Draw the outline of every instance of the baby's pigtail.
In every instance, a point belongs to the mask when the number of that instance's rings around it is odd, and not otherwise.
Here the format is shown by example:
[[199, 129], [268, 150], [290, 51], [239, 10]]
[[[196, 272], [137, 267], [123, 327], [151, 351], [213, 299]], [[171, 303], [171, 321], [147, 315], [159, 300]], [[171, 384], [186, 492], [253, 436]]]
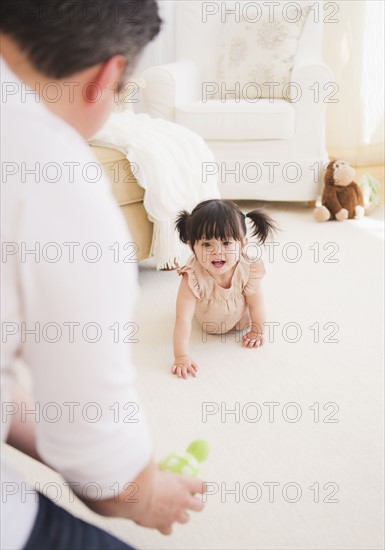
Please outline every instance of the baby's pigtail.
[[274, 221], [266, 214], [261, 210], [254, 210], [246, 214], [247, 218], [251, 219], [253, 226], [254, 226], [252, 236], [257, 236], [260, 244], [264, 244], [268, 236], [272, 235], [277, 229]]
[[179, 235], [181, 241], [186, 244], [189, 240], [189, 237], [187, 227], [188, 217], [189, 219], [190, 215], [186, 210], [184, 210], [180, 212], [179, 213], [175, 223], [176, 230], [178, 231]]

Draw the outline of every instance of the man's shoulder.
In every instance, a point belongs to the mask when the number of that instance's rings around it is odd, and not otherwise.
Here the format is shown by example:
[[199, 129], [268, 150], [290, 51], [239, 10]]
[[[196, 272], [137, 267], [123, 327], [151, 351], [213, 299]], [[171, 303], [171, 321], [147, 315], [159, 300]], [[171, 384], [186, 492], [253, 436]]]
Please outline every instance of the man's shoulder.
[[64, 121], [49, 112], [43, 105], [29, 106], [14, 104], [6, 106], [2, 120], [2, 139], [1, 147], [2, 169], [2, 184], [9, 184], [13, 187], [12, 194], [27, 193], [56, 193], [58, 200], [61, 193], [70, 193], [76, 195], [87, 193], [89, 201], [100, 192], [110, 191], [108, 180], [92, 149], [80, 134]]
[[78, 132], [62, 119], [51, 112], [41, 97], [33, 90], [27, 87], [9, 68], [5, 62], [0, 56], [1, 87], [2, 135], [2, 158], [6, 161], [10, 159], [18, 160], [36, 159], [36, 163], [40, 159], [52, 160], [62, 158], [71, 161], [71, 157], [91, 161], [95, 159], [88, 145], [84, 139]]
[[38, 158], [68, 157], [69, 152], [73, 157], [94, 158], [87, 143], [70, 125], [52, 113], [36, 98], [36, 104], [19, 102], [5, 103], [2, 108], [2, 133], [5, 139], [2, 144], [3, 151], [11, 156]]

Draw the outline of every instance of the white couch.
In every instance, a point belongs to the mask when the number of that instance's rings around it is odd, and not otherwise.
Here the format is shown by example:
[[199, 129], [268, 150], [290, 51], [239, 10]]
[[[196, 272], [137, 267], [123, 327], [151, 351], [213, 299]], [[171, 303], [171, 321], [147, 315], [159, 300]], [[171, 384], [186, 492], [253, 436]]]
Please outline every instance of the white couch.
[[[322, 3], [312, 1], [311, 5], [318, 6], [318, 14], [314, 7], [308, 12], [298, 43], [291, 74], [295, 93], [293, 99], [260, 99], [253, 101], [243, 97], [232, 99], [207, 99], [208, 91], [218, 87], [217, 72], [220, 46], [223, 41], [224, 10], [234, 8], [235, 2], [175, 1], [175, 38], [176, 62], [147, 69], [143, 74], [146, 84], [144, 95], [147, 111], [150, 115], [178, 123], [200, 134], [214, 153], [217, 164], [202, 166], [202, 176], [218, 170], [220, 191], [223, 198], [298, 201], [314, 201], [320, 193], [323, 167], [328, 161], [325, 143], [325, 110], [327, 98], [336, 99], [332, 74], [322, 61], [322, 21], [325, 16]], [[265, 10], [267, 2], [248, 2], [238, 2], [241, 12], [245, 5], [258, 4]], [[284, 12], [278, 9], [273, 17], [280, 18]]]

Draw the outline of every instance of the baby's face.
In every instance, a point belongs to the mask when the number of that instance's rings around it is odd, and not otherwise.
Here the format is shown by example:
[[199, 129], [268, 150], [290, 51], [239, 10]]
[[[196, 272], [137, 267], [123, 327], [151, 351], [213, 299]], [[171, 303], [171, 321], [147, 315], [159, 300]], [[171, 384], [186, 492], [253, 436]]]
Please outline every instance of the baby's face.
[[200, 264], [212, 275], [220, 274], [224, 274], [230, 270], [239, 260], [243, 244], [242, 242], [233, 240], [227, 240], [223, 241], [215, 239], [210, 239], [208, 240], [204, 240], [196, 241], [194, 245], [194, 252]]

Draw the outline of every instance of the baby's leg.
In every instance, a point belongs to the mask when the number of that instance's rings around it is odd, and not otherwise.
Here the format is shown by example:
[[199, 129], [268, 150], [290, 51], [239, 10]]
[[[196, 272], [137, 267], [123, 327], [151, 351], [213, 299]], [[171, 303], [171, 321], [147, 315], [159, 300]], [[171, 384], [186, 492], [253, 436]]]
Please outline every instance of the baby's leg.
[[242, 317], [235, 326], [234, 328], [237, 330], [243, 331], [243, 330], [252, 328], [251, 327], [251, 320], [248, 306], [246, 306], [246, 307], [242, 316]]
[[262, 331], [261, 330], [261, 327], [255, 325], [251, 320], [249, 309], [248, 305], [246, 305], [245, 309], [241, 318], [235, 326], [234, 329], [243, 332], [248, 332], [251, 330], [258, 332]]
[[248, 332], [252, 330], [255, 332], [263, 332], [263, 327], [259, 326], [251, 321], [251, 319], [248, 305], [246, 305], [245, 310], [240, 321], [238, 322], [234, 328], [237, 330]]

